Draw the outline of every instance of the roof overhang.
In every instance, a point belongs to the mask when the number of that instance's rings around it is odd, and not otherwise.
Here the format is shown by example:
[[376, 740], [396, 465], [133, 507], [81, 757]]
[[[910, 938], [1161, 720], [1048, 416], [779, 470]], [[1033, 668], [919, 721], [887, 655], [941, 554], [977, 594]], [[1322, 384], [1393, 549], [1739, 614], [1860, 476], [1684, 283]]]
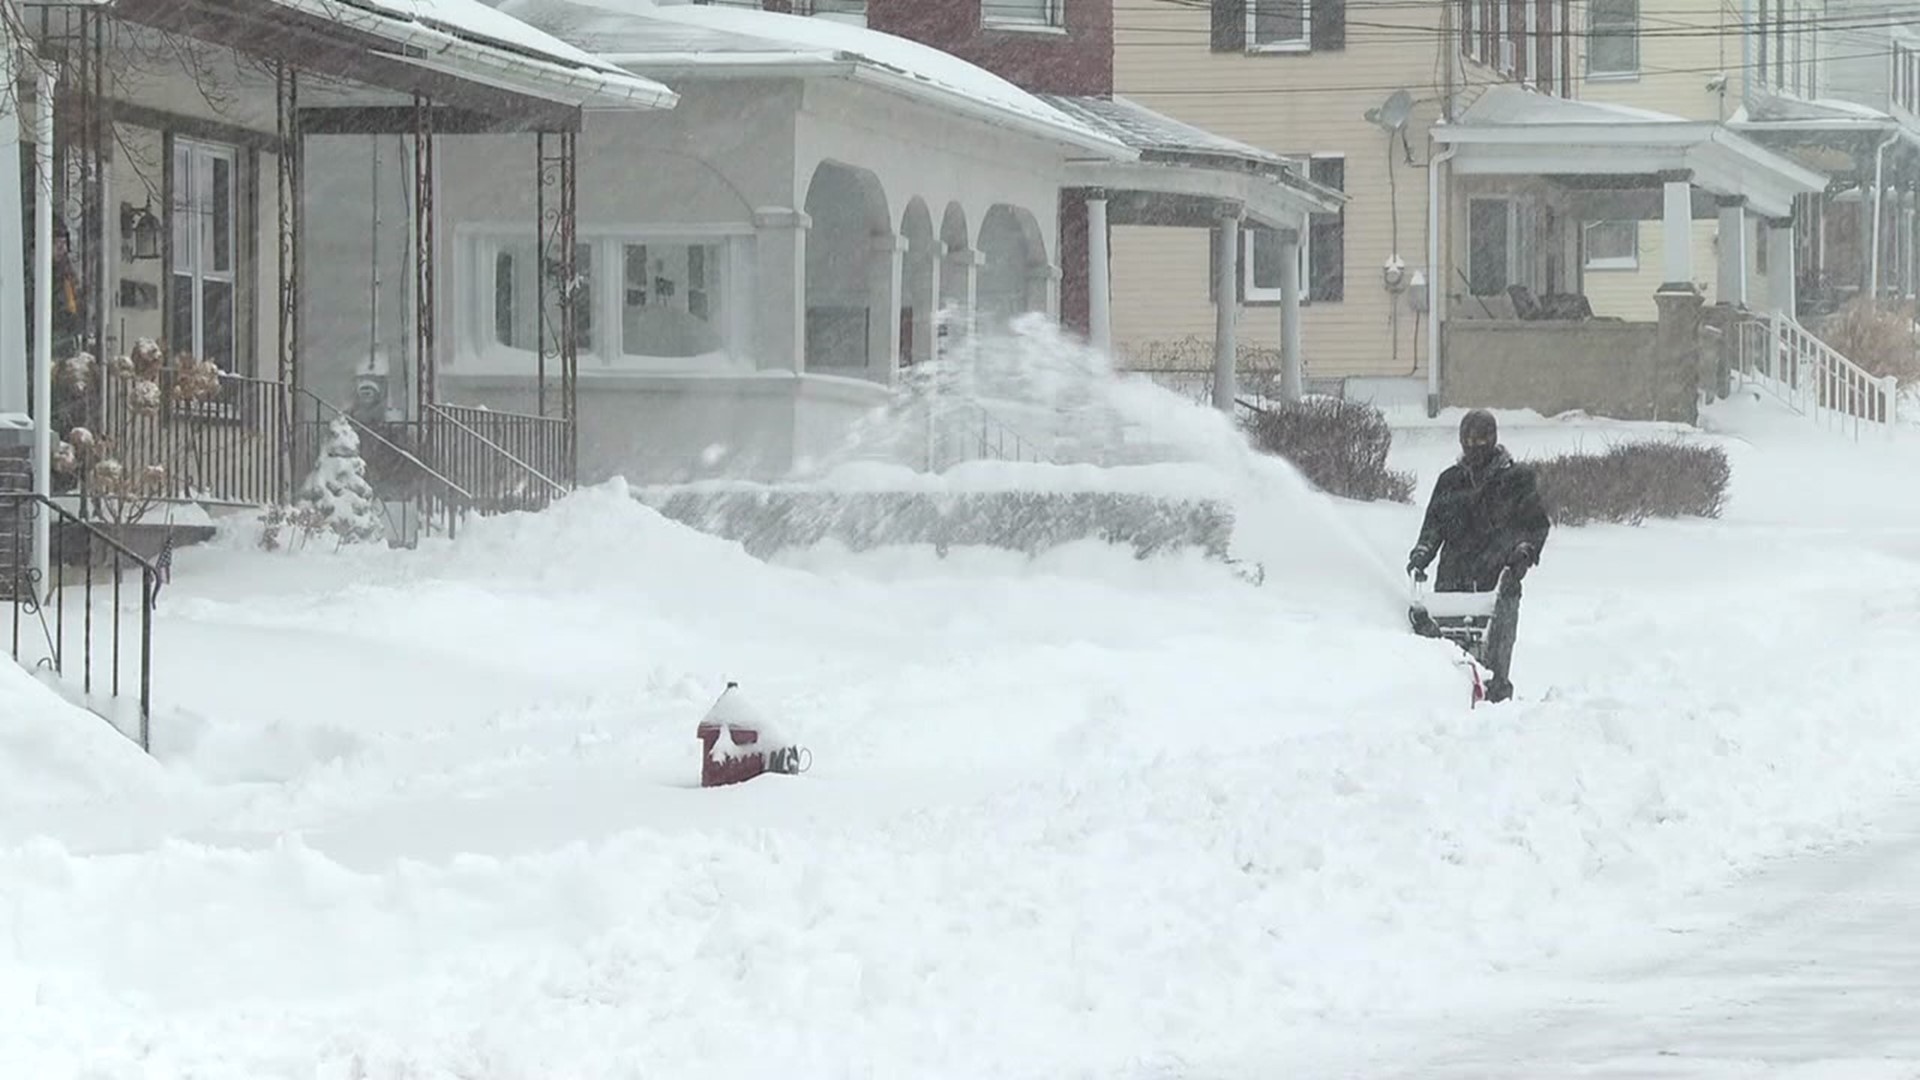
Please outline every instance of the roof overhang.
[[1637, 110], [1609, 111], [1604, 107], [1529, 94], [1533, 100], [1518, 105], [1510, 98], [1501, 102], [1508, 116], [1477, 123], [1472, 109], [1458, 122], [1434, 125], [1431, 138], [1454, 151], [1450, 167], [1457, 176], [1534, 176], [1569, 175], [1602, 176], [1687, 175], [1694, 186], [1720, 196], [1744, 197], [1757, 213], [1772, 217], [1789, 217], [1795, 196], [1826, 190], [1828, 177], [1764, 147], [1717, 122], [1679, 120]]
[[1224, 208], [1238, 208], [1255, 225], [1295, 233], [1306, 229], [1309, 214], [1338, 212], [1344, 204], [1344, 196], [1299, 177], [1139, 161], [1127, 163], [1077, 162], [1067, 166], [1066, 186], [1104, 190], [1113, 201], [1108, 213], [1110, 222], [1117, 225], [1205, 226]]
[[393, 91], [424, 94], [437, 102], [501, 116], [518, 116], [530, 127], [566, 126], [580, 109], [671, 109], [678, 97], [666, 86], [612, 67], [585, 67], [561, 57], [549, 57], [340, 0], [114, 0], [111, 10], [122, 20], [233, 48], [254, 58], [287, 63], [291, 68]]

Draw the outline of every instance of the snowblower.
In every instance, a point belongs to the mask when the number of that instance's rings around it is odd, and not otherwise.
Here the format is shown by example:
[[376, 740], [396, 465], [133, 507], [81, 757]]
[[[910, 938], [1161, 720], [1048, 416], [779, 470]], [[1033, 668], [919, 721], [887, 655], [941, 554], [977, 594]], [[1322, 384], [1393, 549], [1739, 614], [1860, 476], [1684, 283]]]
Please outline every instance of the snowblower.
[[1506, 570], [1493, 590], [1485, 592], [1451, 592], [1429, 591], [1425, 587], [1427, 576], [1423, 570], [1411, 574], [1413, 596], [1409, 611], [1409, 620], [1415, 633], [1425, 637], [1441, 638], [1452, 642], [1461, 649], [1473, 681], [1471, 707], [1486, 699], [1484, 674], [1490, 674], [1484, 652], [1500, 590], [1506, 579]]

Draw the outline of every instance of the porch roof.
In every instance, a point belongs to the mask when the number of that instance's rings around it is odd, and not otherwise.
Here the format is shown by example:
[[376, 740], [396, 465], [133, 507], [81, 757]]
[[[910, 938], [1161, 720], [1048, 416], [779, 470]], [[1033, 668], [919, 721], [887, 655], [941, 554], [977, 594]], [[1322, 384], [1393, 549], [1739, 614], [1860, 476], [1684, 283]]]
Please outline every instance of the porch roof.
[[1069, 170], [1073, 185], [1109, 189], [1109, 219], [1113, 224], [1203, 226], [1211, 222], [1222, 205], [1239, 205], [1261, 225], [1287, 230], [1304, 228], [1306, 214], [1338, 212], [1347, 196], [1301, 175], [1297, 163], [1283, 156], [1198, 128], [1122, 97], [1042, 95], [1054, 107], [1129, 146], [1140, 155], [1136, 163], [1078, 163]]
[[230, 47], [256, 58], [284, 62], [294, 68], [394, 91], [425, 94], [437, 101], [504, 117], [520, 115], [546, 123], [576, 109], [671, 109], [678, 97], [666, 85], [634, 75], [473, 0], [114, 0], [109, 10], [123, 20]]
[[1431, 136], [1456, 152], [1450, 167], [1459, 175], [1514, 175], [1599, 178], [1619, 177], [1643, 184], [1662, 174], [1685, 174], [1695, 187], [1719, 196], [1745, 196], [1760, 215], [1788, 217], [1795, 195], [1825, 190], [1828, 177], [1767, 149], [1716, 121], [1692, 121], [1653, 111], [1559, 98], [1506, 86], [1489, 88], [1457, 121], [1434, 125]]
[[1816, 170], [1866, 183], [1877, 166], [1882, 165], [1881, 154], [1883, 146], [1902, 150], [1909, 163], [1920, 156], [1920, 131], [1894, 115], [1856, 103], [1835, 99], [1802, 100], [1767, 96], [1736, 110], [1727, 122], [1728, 126], [1760, 143]]

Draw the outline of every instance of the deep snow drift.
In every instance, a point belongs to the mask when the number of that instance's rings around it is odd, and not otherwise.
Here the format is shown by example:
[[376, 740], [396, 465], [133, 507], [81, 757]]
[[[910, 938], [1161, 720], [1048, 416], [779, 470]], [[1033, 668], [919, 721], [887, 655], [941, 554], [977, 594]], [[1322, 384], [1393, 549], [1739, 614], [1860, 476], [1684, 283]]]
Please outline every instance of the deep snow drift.
[[[1843, 501], [1910, 476], [1912, 446], [1856, 447], [1799, 428], [1771, 427], [1768, 408], [1747, 402], [1715, 414], [1735, 452], [1736, 499], [1725, 520], [1557, 531], [1529, 585], [1514, 676], [1525, 701], [1473, 711], [1449, 647], [1409, 636], [1389, 593], [1421, 507], [1338, 505], [1278, 473], [1227, 481], [1241, 505], [1272, 515], [1264, 587], [1193, 556], [1149, 560], [1087, 544], [1027, 559], [996, 552], [795, 553], [769, 564], [662, 520], [612, 483], [537, 515], [491, 519], [417, 552], [257, 553], [248, 539], [180, 552], [157, 630], [155, 765], [106, 750], [88, 720], [11, 676], [0, 777], [64, 758], [70, 782], [0, 788], [0, 905], [11, 926], [0, 974], [0, 1060], [21, 1076], [378, 1077], [1171, 1077], [1324, 1076], [1373, 1052], [1383, 1024], [1417, 1024], [1498, 985], [1500, 973], [1604, 948], [1611, 933], [1757, 859], [1842, 834], [1914, 778], [1920, 759], [1909, 702], [1920, 584], [1909, 509]], [[730, 678], [814, 753], [811, 772], [700, 791], [695, 724]], [[1626, 428], [1510, 418], [1507, 440], [1523, 453]], [[1430, 485], [1451, 431], [1404, 435], [1396, 453]], [[1792, 517], [1795, 492], [1816, 481], [1847, 516]]]

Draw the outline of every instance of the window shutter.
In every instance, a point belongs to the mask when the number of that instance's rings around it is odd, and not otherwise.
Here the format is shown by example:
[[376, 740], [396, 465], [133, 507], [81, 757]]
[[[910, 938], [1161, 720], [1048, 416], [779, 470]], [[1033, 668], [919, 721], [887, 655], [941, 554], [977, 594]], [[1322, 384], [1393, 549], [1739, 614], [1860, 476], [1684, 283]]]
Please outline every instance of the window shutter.
[[1245, 52], [1248, 8], [1248, 0], [1211, 0], [1211, 50], [1215, 52]]
[[1311, 48], [1315, 51], [1343, 50], [1345, 46], [1346, 12], [1346, 0], [1311, 0]]

